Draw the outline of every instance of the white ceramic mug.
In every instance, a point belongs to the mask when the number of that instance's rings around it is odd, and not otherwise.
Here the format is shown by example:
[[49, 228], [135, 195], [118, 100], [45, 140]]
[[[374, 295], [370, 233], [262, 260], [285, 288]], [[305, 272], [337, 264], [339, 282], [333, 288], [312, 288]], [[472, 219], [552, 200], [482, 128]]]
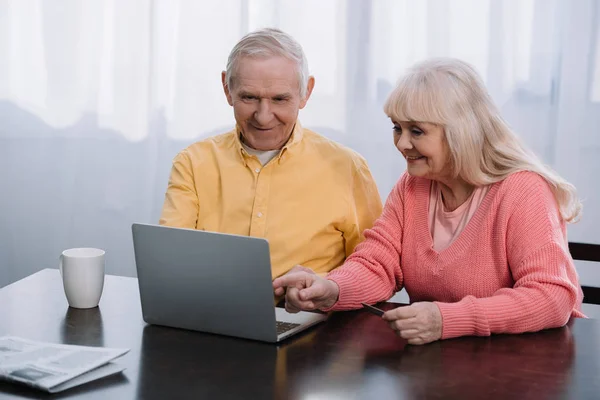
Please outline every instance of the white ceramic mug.
[[105, 251], [100, 249], [92, 248], [74, 248], [63, 251], [60, 257], [59, 266], [63, 281], [63, 285], [69, 306], [83, 309], [97, 307], [103, 290], [105, 263]]

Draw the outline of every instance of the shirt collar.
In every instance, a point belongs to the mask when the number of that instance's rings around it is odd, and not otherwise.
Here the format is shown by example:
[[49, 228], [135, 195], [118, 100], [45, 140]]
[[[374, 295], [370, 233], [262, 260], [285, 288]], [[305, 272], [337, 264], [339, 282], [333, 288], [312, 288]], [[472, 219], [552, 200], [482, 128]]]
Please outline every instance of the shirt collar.
[[[290, 154], [283, 156], [291, 151], [289, 150], [292, 149], [299, 143], [300, 143], [304, 135], [303, 128], [299, 120], [297, 120], [295, 124], [289, 139], [282, 149], [277, 157], [278, 162], [280, 163], [286, 159]], [[244, 163], [246, 164], [246, 158], [248, 154], [242, 145], [240, 137], [241, 133], [241, 127], [236, 124], [235, 129], [235, 145]]]

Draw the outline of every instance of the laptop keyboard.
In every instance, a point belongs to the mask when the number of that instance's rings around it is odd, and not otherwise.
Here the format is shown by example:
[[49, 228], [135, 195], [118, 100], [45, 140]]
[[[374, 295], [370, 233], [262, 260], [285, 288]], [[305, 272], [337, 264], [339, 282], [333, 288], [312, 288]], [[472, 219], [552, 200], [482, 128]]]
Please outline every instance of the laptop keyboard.
[[279, 321], [276, 321], [276, 325], [277, 335], [283, 334], [284, 333], [301, 325], [297, 323], [291, 323]]

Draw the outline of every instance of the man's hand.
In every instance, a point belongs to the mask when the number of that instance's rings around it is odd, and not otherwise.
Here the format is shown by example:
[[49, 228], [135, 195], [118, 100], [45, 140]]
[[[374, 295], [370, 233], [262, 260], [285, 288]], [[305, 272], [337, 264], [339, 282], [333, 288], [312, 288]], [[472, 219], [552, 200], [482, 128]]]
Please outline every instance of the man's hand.
[[296, 313], [302, 310], [312, 310], [332, 307], [337, 300], [339, 295], [339, 288], [336, 283], [312, 273], [300, 271], [301, 272], [289, 273], [273, 280], [273, 287], [276, 294], [279, 289], [286, 289], [286, 310], [292, 313]]
[[[315, 274], [314, 270], [311, 269], [307, 267], [301, 266], [303, 265], [296, 265], [285, 274], [283, 276], [299, 272], [305, 272], [313, 274]], [[283, 295], [287, 292], [285, 287], [279, 287], [274, 290], [274, 295], [279, 296]]]
[[442, 318], [440, 310], [435, 303], [429, 302], [418, 302], [409, 306], [399, 307], [386, 312], [382, 317], [396, 333], [400, 337], [407, 339], [409, 344], [418, 345], [429, 343], [440, 339], [442, 335]]

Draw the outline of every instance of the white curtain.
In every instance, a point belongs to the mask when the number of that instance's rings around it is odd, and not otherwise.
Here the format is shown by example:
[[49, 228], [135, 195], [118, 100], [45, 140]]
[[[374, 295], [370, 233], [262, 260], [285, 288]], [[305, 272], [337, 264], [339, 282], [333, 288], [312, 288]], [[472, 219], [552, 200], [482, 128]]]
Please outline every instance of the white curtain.
[[189, 144], [206, 136], [226, 131], [234, 125], [233, 114], [222, 93], [220, 75], [231, 47], [246, 32], [271, 25], [291, 33], [304, 47], [317, 85], [307, 108], [300, 113], [303, 124], [362, 153], [367, 158], [384, 198], [406, 166], [391, 143], [391, 124], [382, 112], [383, 102], [403, 70], [418, 60], [432, 56], [457, 56], [477, 66], [508, 120], [536, 152], [576, 185], [586, 201], [583, 221], [570, 227], [570, 240], [600, 243], [600, 135], [598, 131], [600, 92], [600, 3], [593, 0], [429, 0], [326, 1], [234, 0], [223, 1], [145, 0], [48, 1], [36, 0], [0, 0], [0, 287], [43, 268], [55, 268], [61, 249], [88, 245], [107, 249], [107, 273], [135, 276], [130, 228], [132, 222], [157, 223], [173, 155]]

